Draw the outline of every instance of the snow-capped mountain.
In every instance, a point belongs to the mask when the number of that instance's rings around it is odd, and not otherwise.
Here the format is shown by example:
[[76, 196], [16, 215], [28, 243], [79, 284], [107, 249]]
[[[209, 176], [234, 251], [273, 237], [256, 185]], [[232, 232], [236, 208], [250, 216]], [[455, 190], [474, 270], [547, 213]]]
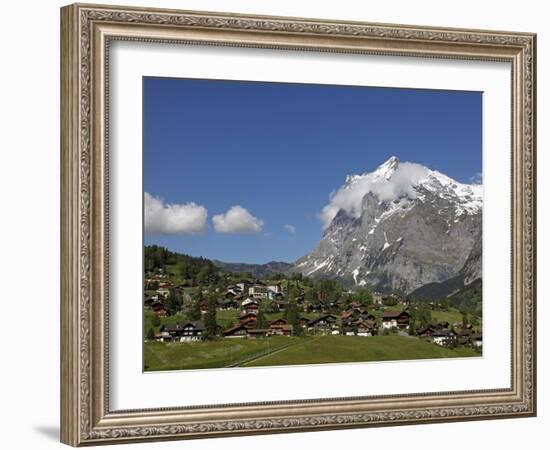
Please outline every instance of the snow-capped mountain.
[[325, 226], [323, 238], [313, 252], [297, 261], [292, 269], [315, 278], [342, 278], [356, 285], [369, 285], [384, 291], [396, 291], [406, 294], [428, 283], [441, 282], [457, 277], [462, 277], [463, 282], [467, 283], [481, 276], [481, 242], [483, 187], [476, 184], [462, 184], [441, 173], [418, 164], [399, 161], [397, 157], [392, 157], [373, 172], [348, 176], [343, 186], [330, 197], [330, 201], [320, 214]]

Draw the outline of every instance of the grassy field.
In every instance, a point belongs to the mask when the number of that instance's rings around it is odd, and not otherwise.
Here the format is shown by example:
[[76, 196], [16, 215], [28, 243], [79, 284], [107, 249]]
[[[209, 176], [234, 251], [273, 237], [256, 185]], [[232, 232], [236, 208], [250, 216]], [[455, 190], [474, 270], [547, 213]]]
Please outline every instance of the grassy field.
[[225, 339], [211, 342], [173, 343], [148, 342], [144, 344], [145, 371], [219, 368], [234, 365], [246, 367], [263, 366], [378, 361], [422, 359], [481, 356], [472, 349], [464, 347], [454, 349], [441, 347], [419, 339], [399, 336], [358, 337], [354, 336], [320, 336], [300, 338], [294, 337], [274, 337], [267, 339]]
[[419, 339], [397, 336], [358, 337], [354, 336], [323, 336], [325, 337], [304, 339], [304, 343], [270, 355], [248, 362], [244, 366], [265, 366], [303, 364], [335, 363], [352, 362], [402, 360], [481, 356], [472, 349], [463, 347], [454, 349], [444, 348]]
[[278, 336], [267, 339], [225, 339], [209, 342], [175, 343], [149, 342], [144, 343], [144, 359], [146, 372], [147, 371], [194, 369], [215, 368], [226, 367], [242, 360], [295, 343], [299, 338]]
[[451, 308], [447, 311], [438, 311], [432, 310], [431, 314], [433, 321], [444, 322], [449, 322], [451, 325], [456, 323], [461, 324], [462, 322], [462, 316], [458, 310]]
[[[448, 311], [440, 311], [432, 310], [431, 314], [433, 321], [442, 322], [448, 322], [451, 324], [462, 324], [462, 315], [458, 310], [450, 307]], [[481, 324], [475, 328], [481, 328]]]

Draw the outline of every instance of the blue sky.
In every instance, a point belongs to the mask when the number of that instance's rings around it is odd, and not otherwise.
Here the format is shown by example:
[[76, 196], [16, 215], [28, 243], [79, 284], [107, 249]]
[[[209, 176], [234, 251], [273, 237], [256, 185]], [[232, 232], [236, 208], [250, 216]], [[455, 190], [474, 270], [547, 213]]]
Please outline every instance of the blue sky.
[[[346, 175], [371, 171], [395, 154], [401, 161], [415, 162], [440, 171], [461, 182], [469, 183], [482, 169], [482, 94], [478, 92], [445, 91], [207, 80], [144, 78], [143, 139], [144, 165], [144, 189], [152, 198], [151, 209], [164, 215], [167, 205], [185, 205], [171, 209], [156, 222], [148, 222], [144, 237], [145, 244], [155, 243], [183, 253], [234, 262], [262, 263], [273, 260], [291, 262], [311, 251], [322, 236], [322, 223], [318, 215], [329, 200], [329, 195], [344, 183]], [[226, 213], [234, 206], [241, 206], [226, 216], [212, 218]]]

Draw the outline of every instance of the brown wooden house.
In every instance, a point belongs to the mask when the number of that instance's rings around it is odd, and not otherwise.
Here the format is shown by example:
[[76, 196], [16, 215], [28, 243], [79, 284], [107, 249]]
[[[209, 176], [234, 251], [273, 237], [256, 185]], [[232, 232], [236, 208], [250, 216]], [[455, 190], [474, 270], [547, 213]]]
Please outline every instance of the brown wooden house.
[[240, 323], [223, 331], [224, 337], [229, 338], [243, 338], [247, 337], [248, 328], [247, 327], [245, 323]]
[[161, 318], [162, 317], [167, 317], [168, 313], [167, 309], [164, 307], [162, 303], [156, 303], [152, 305], [153, 314], [154, 313], [157, 317]]
[[382, 314], [382, 327], [386, 329], [395, 328], [408, 328], [410, 321], [410, 314], [406, 311], [387, 311]]

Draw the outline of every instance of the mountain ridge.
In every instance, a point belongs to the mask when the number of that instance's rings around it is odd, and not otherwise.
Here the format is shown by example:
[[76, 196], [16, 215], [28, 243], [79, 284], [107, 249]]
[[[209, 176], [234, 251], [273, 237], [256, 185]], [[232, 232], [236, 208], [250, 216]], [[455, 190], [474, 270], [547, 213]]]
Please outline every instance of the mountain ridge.
[[263, 264], [243, 263], [225, 262], [218, 260], [212, 260], [213, 264], [217, 267], [227, 272], [244, 273], [249, 273], [256, 278], [262, 278], [269, 274], [280, 273], [287, 274], [289, 269], [293, 267], [293, 264], [281, 261], [271, 261]]
[[347, 176], [344, 183], [330, 198], [321, 215], [324, 222], [324, 234], [314, 251], [296, 261], [292, 270], [316, 278], [340, 278], [354, 285], [369, 285], [378, 290], [408, 294], [426, 284], [439, 283], [460, 276], [465, 284], [481, 277], [481, 222], [483, 195], [483, 185], [460, 183], [444, 174], [416, 163], [402, 162], [396, 157], [392, 157], [371, 172]]

